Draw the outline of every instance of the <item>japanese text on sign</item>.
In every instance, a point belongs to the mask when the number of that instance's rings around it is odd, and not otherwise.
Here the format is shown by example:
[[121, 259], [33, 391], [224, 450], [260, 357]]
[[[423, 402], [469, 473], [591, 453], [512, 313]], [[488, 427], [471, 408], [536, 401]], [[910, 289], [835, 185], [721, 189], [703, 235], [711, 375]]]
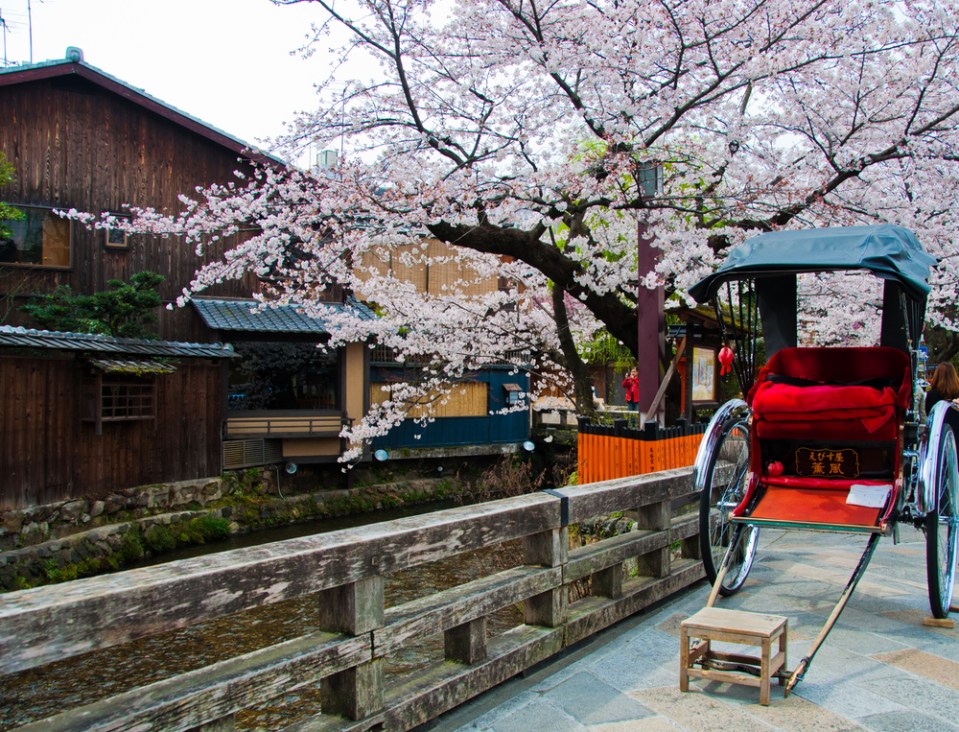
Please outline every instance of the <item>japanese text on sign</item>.
[[856, 478], [860, 475], [859, 456], [856, 450], [847, 447], [839, 450], [801, 447], [796, 450], [796, 474], [803, 477], [838, 478]]

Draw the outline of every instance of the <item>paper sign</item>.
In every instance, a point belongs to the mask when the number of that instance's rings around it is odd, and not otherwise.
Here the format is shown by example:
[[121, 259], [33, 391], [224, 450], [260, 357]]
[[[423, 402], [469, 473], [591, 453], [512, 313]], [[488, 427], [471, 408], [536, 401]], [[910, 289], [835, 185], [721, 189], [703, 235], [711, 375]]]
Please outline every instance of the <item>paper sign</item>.
[[885, 504], [892, 489], [892, 485], [875, 485], [853, 484], [850, 489], [846, 501], [847, 504], [865, 507], [882, 508]]

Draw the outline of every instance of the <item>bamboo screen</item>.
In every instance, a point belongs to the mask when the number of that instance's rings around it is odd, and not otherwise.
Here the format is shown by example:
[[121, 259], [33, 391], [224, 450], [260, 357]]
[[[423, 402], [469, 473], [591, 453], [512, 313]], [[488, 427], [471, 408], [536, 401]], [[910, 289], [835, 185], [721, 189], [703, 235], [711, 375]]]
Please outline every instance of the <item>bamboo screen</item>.
[[[434, 392], [420, 400], [419, 404], [411, 407], [408, 413], [409, 418], [423, 417], [430, 413], [435, 417], [484, 417], [488, 415], [488, 397], [489, 385], [484, 382], [462, 382], [453, 386], [445, 394], [446, 400], [443, 404], [444, 393]], [[391, 385], [387, 383], [371, 383], [371, 404], [378, 404], [391, 398]], [[428, 405], [433, 405], [430, 411]]]
[[[435, 295], [448, 294], [452, 291], [460, 291], [466, 295], [480, 295], [496, 291], [498, 287], [498, 277], [492, 276], [479, 281], [478, 274], [473, 268], [458, 261], [441, 261], [432, 263], [429, 267], [427, 284], [429, 293]], [[448, 258], [455, 255], [455, 248], [443, 242], [437, 241], [431, 241], [429, 249], [429, 255], [431, 259]], [[458, 284], [458, 280], [468, 280], [469, 285]]]
[[[424, 252], [420, 244], [393, 247], [387, 252], [383, 250], [365, 252], [361, 259], [361, 270], [372, 270], [381, 275], [391, 272], [396, 278], [414, 284], [419, 292], [426, 292], [437, 296], [457, 291], [467, 295], [480, 295], [496, 291], [499, 283], [497, 275], [480, 279], [474, 268], [455, 259], [457, 252], [455, 247], [433, 239]], [[461, 280], [468, 281], [468, 285], [461, 284]], [[367, 279], [366, 275], [361, 273], [361, 279]], [[365, 293], [369, 298], [374, 293]]]

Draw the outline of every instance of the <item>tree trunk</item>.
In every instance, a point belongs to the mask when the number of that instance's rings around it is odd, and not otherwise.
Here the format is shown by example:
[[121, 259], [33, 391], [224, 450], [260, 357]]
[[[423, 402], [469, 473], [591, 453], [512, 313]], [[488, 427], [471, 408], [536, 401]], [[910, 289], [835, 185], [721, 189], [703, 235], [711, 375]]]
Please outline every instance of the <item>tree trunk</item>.
[[[576, 276], [582, 273], [581, 267], [556, 247], [540, 241], [540, 233], [486, 224], [470, 226], [440, 222], [428, 226], [429, 231], [440, 240], [455, 246], [460, 246], [495, 255], [512, 257], [525, 262], [542, 273], [566, 292], [579, 299], [634, 356], [638, 358], [637, 312], [634, 305], [630, 305], [620, 299], [621, 291], [613, 291], [600, 295], [580, 285], [576, 280]], [[628, 293], [629, 297], [635, 298], [635, 293]]]
[[570, 328], [565, 302], [566, 291], [557, 284], [552, 287], [552, 301], [556, 326], [564, 361], [574, 380], [574, 391], [577, 413], [591, 418], [595, 417], [596, 411], [593, 399], [592, 382], [587, 366], [579, 356]]

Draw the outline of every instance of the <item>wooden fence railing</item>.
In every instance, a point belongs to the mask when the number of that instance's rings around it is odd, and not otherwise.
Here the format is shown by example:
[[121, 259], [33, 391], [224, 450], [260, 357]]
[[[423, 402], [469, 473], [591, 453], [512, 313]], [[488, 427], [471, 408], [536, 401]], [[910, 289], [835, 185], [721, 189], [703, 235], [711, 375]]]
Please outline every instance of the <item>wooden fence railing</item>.
[[581, 484], [597, 482], [672, 469], [693, 466], [700, 442], [706, 428], [705, 424], [661, 428], [651, 422], [643, 428], [630, 427], [626, 420], [617, 420], [611, 425], [596, 425], [581, 419], [578, 430], [578, 477]]
[[[283, 705], [288, 695], [313, 687], [320, 697], [320, 713], [286, 725], [291, 730], [405, 730], [427, 721], [608, 626], [701, 579], [703, 572], [697, 557], [697, 514], [671, 507], [692, 502], [690, 470], [675, 470], [597, 484], [559, 489], [221, 553], [103, 576], [0, 595], [0, 684], [22, 676], [23, 669], [40, 686], [51, 663], [91, 651], [117, 653], [127, 642], [298, 597], [313, 595], [318, 630], [33, 721], [21, 729], [65, 730], [134, 729], [138, 730], [231, 729], [244, 710], [263, 704]], [[393, 607], [385, 608], [384, 591], [397, 571], [516, 540], [519, 566], [489, 574]], [[627, 510], [637, 521], [638, 529], [571, 550], [568, 529], [589, 518]], [[424, 660], [427, 666], [398, 683], [385, 675], [385, 658], [422, 638], [443, 638], [444, 657]], [[496, 634], [486, 621], [497, 609], [522, 607], [522, 621]]]

